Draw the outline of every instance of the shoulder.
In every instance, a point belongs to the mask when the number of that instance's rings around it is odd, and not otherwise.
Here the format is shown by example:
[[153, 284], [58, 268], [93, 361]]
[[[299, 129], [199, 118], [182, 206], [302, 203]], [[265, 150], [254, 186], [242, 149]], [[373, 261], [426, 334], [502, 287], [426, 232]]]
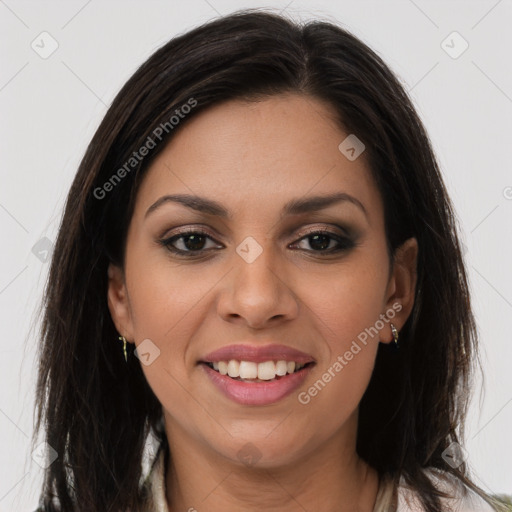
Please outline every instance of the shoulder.
[[[475, 492], [451, 474], [436, 468], [430, 468], [426, 470], [426, 474], [438, 489], [449, 494], [450, 498], [441, 498], [444, 510], [451, 512], [494, 512], [494, 508]], [[402, 476], [398, 490], [398, 505], [397, 512], [424, 512], [416, 493], [407, 486]]]

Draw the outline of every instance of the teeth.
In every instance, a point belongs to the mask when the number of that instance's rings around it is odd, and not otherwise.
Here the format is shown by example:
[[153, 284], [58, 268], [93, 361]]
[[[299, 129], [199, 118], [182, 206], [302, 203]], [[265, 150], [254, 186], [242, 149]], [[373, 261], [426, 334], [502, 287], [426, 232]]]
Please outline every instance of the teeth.
[[240, 364], [238, 361], [234, 360], [230, 360], [227, 366], [227, 370], [228, 376], [234, 378], [239, 377], [239, 368]]
[[259, 380], [270, 380], [275, 378], [276, 374], [276, 369], [274, 361], [266, 361], [268, 362], [258, 363], [258, 372], [257, 372]]
[[[219, 361], [218, 364], [218, 370], [221, 375], [227, 375], [228, 371], [228, 364], [224, 361]], [[214, 365], [214, 370], [215, 368], [215, 363]]]
[[276, 376], [284, 376], [298, 371], [306, 365], [296, 363], [292, 361], [278, 360], [280, 361], [268, 361], [261, 363], [246, 361], [229, 360], [231, 361], [220, 361], [212, 363], [213, 369], [217, 371], [222, 375], [227, 375], [232, 378], [239, 378], [245, 380], [253, 379], [266, 380], [266, 381], [275, 379]]
[[277, 361], [276, 366], [276, 375], [282, 376], [286, 375], [287, 371], [287, 365], [286, 361], [280, 360], [282, 361]]
[[241, 361], [239, 367], [239, 377], [243, 379], [256, 379], [259, 375], [259, 365], [253, 362]]

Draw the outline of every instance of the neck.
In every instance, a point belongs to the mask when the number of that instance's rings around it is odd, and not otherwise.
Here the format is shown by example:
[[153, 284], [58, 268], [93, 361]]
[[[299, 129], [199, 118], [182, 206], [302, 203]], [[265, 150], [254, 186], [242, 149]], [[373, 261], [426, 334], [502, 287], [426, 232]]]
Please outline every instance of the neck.
[[233, 512], [243, 510], [249, 512], [264, 510], [271, 512], [301, 512], [320, 509], [324, 512], [373, 512], [379, 485], [378, 473], [360, 458], [354, 450], [348, 450], [339, 437], [334, 437], [313, 451], [304, 453], [286, 464], [275, 466], [245, 465], [239, 461], [224, 457], [191, 439], [174, 425], [171, 429], [168, 423], [166, 427], [170, 447], [171, 455], [166, 472], [166, 497], [170, 512], [185, 511]]

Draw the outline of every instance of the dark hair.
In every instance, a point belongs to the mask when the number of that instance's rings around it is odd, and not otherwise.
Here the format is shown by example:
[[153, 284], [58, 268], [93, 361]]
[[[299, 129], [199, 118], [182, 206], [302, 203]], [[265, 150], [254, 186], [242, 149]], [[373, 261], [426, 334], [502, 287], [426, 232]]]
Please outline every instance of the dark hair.
[[[342, 128], [364, 142], [368, 164], [384, 202], [385, 225], [390, 261], [396, 248], [411, 236], [418, 240], [417, 285], [414, 308], [402, 330], [400, 350], [393, 352], [380, 343], [373, 375], [360, 404], [357, 452], [365, 461], [396, 484], [401, 475], [418, 491], [427, 512], [441, 511], [439, 493], [423, 471], [430, 466], [450, 473], [484, 497], [488, 496], [471, 481], [466, 463], [452, 469], [441, 454], [452, 442], [462, 442], [474, 363], [478, 361], [476, 330], [454, 212], [427, 135], [402, 85], [377, 54], [343, 28], [318, 20], [298, 24], [274, 13], [251, 9], [215, 19], [169, 41], [142, 64], [117, 95], [87, 149], [70, 190], [55, 246], [44, 297], [37, 388], [36, 434], [44, 425], [46, 440], [60, 456], [46, 470], [41, 501], [42, 511], [140, 510], [145, 498], [142, 476], [143, 451], [149, 434], [154, 433], [164, 447], [168, 446], [162, 424], [162, 408], [147, 382], [137, 359], [130, 356], [126, 365], [107, 303], [107, 268], [110, 261], [123, 267], [126, 236], [137, 191], [149, 165], [175, 133], [202, 110], [230, 99], [255, 101], [287, 92], [325, 101]], [[129, 158], [150, 140], [157, 145], [136, 163]]]

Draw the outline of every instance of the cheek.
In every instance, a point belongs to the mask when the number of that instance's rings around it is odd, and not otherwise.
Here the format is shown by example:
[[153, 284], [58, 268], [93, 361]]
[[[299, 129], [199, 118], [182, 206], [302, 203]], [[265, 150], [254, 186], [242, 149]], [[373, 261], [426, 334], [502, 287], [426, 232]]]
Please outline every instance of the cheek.
[[127, 274], [128, 286], [130, 293], [130, 301], [133, 323], [138, 338], [145, 337], [154, 338], [163, 346], [176, 346], [183, 337], [183, 332], [201, 320], [201, 311], [202, 304], [218, 278], [210, 272], [200, 272], [191, 265], [177, 264], [168, 260], [163, 255], [158, 258], [144, 265], [134, 266], [132, 272]]
[[[334, 296], [324, 297], [326, 305], [322, 311], [317, 311], [317, 331], [321, 333], [325, 357], [322, 357], [315, 368], [315, 374], [306, 387], [301, 389], [297, 399], [306, 407], [311, 407], [311, 414], [318, 419], [313, 422], [325, 433], [332, 433], [354, 413], [371, 379], [380, 337], [371, 330], [379, 316], [378, 302], [369, 294], [366, 301], [359, 300], [347, 290]], [[330, 411], [327, 416], [324, 411]]]
[[322, 329], [332, 351], [337, 353], [346, 351], [352, 340], [359, 339], [363, 341], [367, 332], [368, 341], [378, 342], [378, 336], [371, 327], [375, 326], [383, 307], [387, 280], [387, 273], [381, 270], [386, 266], [380, 261], [374, 261], [370, 258], [361, 259], [352, 264], [339, 267], [338, 271], [332, 272], [327, 279], [310, 288], [308, 305], [320, 321], [318, 327], [324, 326]]
[[321, 362], [317, 367], [313, 386], [304, 390], [304, 402], [310, 399], [320, 411], [325, 407], [334, 412], [331, 420], [335, 423], [344, 418], [355, 409], [366, 389], [373, 370], [380, 334], [377, 328], [382, 309], [387, 273], [381, 270], [387, 267], [380, 261], [361, 258], [333, 273], [328, 281], [318, 282], [309, 289], [308, 305], [314, 314], [315, 329], [323, 339], [321, 343], [325, 349]]
[[164, 409], [173, 412], [173, 416], [191, 432], [196, 428], [192, 419], [191, 409], [195, 403], [190, 394], [186, 391], [188, 375], [187, 365], [191, 363], [188, 348], [202, 322], [205, 295], [211, 290], [212, 286], [207, 277], [200, 279], [198, 273], [193, 273], [184, 266], [180, 267], [161, 258], [157, 263], [153, 262], [134, 268], [131, 275], [130, 292], [130, 299], [135, 336], [138, 342], [148, 338], [158, 347], [159, 355], [150, 365], [140, 364], [146, 380]]
[[357, 341], [368, 344], [373, 344], [379, 341], [379, 334], [376, 324], [382, 311], [382, 302], [380, 298], [375, 292], [369, 293], [363, 282], [358, 282], [358, 286], [352, 289], [347, 286], [340, 292], [323, 298], [325, 305], [317, 311], [326, 327], [323, 331], [328, 341], [333, 357], [335, 357], [350, 348], [352, 341]]

